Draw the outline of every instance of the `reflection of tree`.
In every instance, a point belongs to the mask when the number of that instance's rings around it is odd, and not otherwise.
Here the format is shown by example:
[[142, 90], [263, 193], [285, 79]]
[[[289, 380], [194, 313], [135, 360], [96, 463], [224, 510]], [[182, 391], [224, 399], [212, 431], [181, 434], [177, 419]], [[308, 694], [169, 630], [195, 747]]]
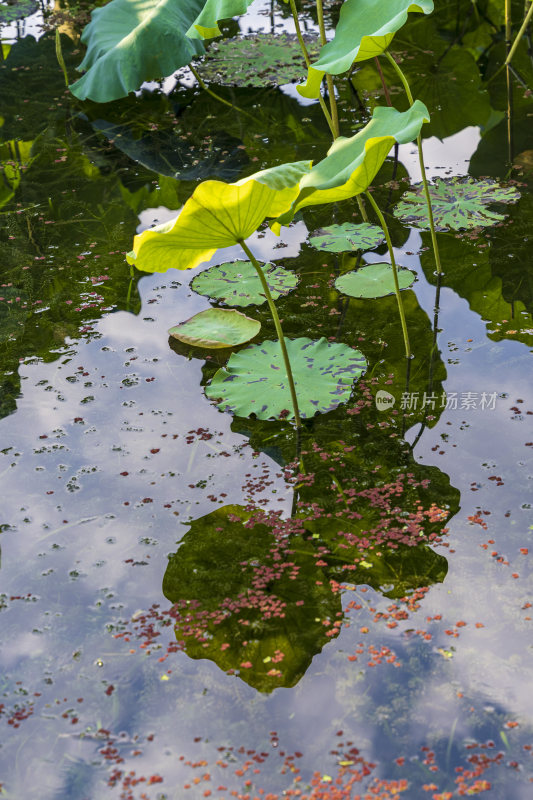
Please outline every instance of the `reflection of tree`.
[[268, 692], [279, 686], [293, 687], [304, 674], [313, 657], [339, 629], [338, 617], [341, 613], [341, 597], [333, 591], [322, 568], [317, 562], [316, 550], [304, 536], [302, 527], [297, 520], [284, 522], [276, 515], [254, 514], [239, 506], [226, 506], [194, 521], [175, 555], [171, 555], [163, 583], [163, 593], [174, 605], [177, 639], [184, 641], [185, 651], [193, 658], [210, 658], [223, 670], [237, 670], [244, 681], [260, 691]]

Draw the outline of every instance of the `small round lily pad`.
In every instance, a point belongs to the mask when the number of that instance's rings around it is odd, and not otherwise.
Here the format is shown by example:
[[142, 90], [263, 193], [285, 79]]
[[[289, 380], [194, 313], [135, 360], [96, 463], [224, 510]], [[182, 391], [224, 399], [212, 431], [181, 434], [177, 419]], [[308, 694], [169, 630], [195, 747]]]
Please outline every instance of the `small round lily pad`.
[[236, 346], [247, 342], [257, 335], [261, 327], [260, 322], [256, 321], [233, 309], [224, 309], [210, 308], [171, 328], [168, 333], [173, 337], [187, 344], [210, 349], [218, 349]]
[[361, 250], [365, 251], [378, 247], [385, 239], [382, 229], [369, 223], [345, 223], [326, 227], [314, 232], [308, 242], [317, 249], [332, 252], [340, 252]]
[[[395, 290], [394, 279], [391, 264], [379, 262], [367, 265], [342, 275], [335, 282], [335, 288], [344, 294], [356, 298], [377, 298], [392, 294]], [[413, 271], [399, 267], [398, 272], [398, 282], [401, 290], [408, 288], [414, 283], [416, 276]]]
[[[495, 203], [513, 203], [519, 199], [520, 193], [515, 187], [502, 185], [491, 179], [477, 180], [469, 176], [463, 177], [454, 176], [449, 178], [436, 178], [429, 188], [435, 226], [437, 230], [459, 230], [482, 226], [491, 226], [505, 219], [505, 215], [488, 209], [489, 205]], [[394, 209], [394, 215], [406, 224], [413, 225], [423, 229], [429, 228], [429, 220], [423, 185], [419, 183], [403, 195], [402, 199]]]
[[[268, 84], [281, 85], [294, 82], [303, 77], [306, 71], [305, 63], [296, 34], [264, 34], [258, 33], [253, 36], [239, 37], [220, 41], [212, 44], [201, 69], [202, 78], [207, 82], [237, 86], [250, 86], [263, 87]], [[312, 59], [319, 55], [320, 45], [316, 39], [311, 37], [304, 37], [308, 51]]]
[[[197, 275], [191, 283], [191, 287], [200, 294], [221, 301], [231, 306], [260, 305], [266, 301], [260, 280], [254, 267], [249, 261], [237, 261], [212, 267]], [[298, 275], [275, 265], [265, 265], [263, 269], [273, 300], [290, 293], [298, 285]]]
[[[259, 419], [294, 418], [289, 387], [280, 345], [277, 339], [250, 346], [232, 355], [225, 367], [217, 371], [205, 391], [207, 397], [216, 401], [220, 410], [229, 411], [238, 416], [247, 416], [253, 413]], [[342, 343], [328, 342], [324, 337], [316, 341], [304, 337], [285, 341], [292, 369], [300, 413], [303, 418], [330, 411], [348, 400], [351, 394], [354, 381], [360, 378], [368, 364], [361, 352]]]

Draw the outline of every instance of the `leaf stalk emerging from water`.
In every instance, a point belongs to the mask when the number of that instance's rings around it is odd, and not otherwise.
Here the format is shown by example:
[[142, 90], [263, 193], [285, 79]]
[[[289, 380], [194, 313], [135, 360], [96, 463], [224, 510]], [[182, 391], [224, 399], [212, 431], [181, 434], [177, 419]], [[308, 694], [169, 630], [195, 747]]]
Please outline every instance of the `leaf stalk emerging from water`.
[[401, 297], [396, 264], [390, 233], [384, 217], [382, 213], [370, 192], [365, 193], [379, 220], [385, 236], [391, 260], [391, 264], [395, 287], [395, 292], [398, 304], [407, 360], [411, 358], [411, 352], [403, 302]]
[[[442, 274], [442, 269], [434, 222], [433, 212], [427, 179], [424, 160], [421, 133], [417, 137], [417, 145], [422, 179], [428, 214], [433, 249], [437, 274]], [[407, 95], [408, 101], [412, 107], [414, 100], [409, 84], [405, 75], [395, 60], [387, 50], [384, 53], [400, 79]]]
[[258, 274], [273, 319], [282, 353], [288, 380], [295, 420], [297, 429], [301, 429], [301, 421], [292, 370], [287, 350], [284, 336], [277, 310], [265, 277], [263, 270], [244, 240], [240, 238], [239, 243]]

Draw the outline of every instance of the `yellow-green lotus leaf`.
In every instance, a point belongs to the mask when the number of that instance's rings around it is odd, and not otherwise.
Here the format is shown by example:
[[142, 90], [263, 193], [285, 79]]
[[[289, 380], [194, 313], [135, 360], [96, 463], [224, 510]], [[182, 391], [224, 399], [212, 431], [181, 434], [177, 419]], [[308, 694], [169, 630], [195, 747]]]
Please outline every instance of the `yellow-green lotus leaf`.
[[354, 62], [360, 62], [377, 56], [386, 50], [396, 33], [405, 23], [409, 12], [414, 11], [428, 14], [433, 11], [433, 0], [385, 0], [346, 0], [341, 8], [340, 15], [334, 38], [323, 46], [318, 59], [309, 67], [307, 83], [298, 87], [298, 92], [304, 97], [315, 98], [319, 96], [321, 82], [325, 73], [332, 75], [340, 74], [348, 70]]
[[300, 182], [300, 192], [289, 210], [279, 217], [272, 227], [275, 232], [279, 232], [280, 224], [288, 224], [298, 210], [306, 206], [340, 201], [354, 196], [367, 190], [383, 163], [394, 143], [405, 144], [416, 138], [420, 132], [422, 125], [430, 119], [428, 110], [422, 102], [417, 100], [406, 112], [400, 112], [392, 107], [376, 107], [371, 120], [366, 126], [351, 138], [340, 137], [335, 140], [326, 157], [312, 168], [308, 174], [303, 176]]
[[150, 272], [163, 272], [170, 268], [190, 269], [211, 258], [218, 249], [234, 245], [251, 235], [267, 217], [276, 217], [288, 210], [298, 194], [300, 178], [311, 170], [311, 161], [290, 163], [262, 171], [232, 184], [216, 181], [206, 181], [199, 185], [176, 219], [145, 231], [134, 238], [133, 253], [128, 254], [128, 263], [134, 263], [139, 270]]

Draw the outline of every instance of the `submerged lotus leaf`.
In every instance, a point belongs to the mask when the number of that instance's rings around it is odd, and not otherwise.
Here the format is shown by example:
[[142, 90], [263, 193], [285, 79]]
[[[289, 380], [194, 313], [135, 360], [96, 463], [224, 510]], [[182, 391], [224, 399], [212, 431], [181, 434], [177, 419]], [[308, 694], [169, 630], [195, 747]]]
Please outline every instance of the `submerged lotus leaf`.
[[[378, 298], [394, 293], [395, 287], [392, 268], [390, 263], [375, 263], [364, 266], [357, 270], [342, 274], [335, 282], [335, 287], [342, 293], [355, 298]], [[409, 288], [414, 282], [417, 276], [412, 271], [405, 268], [398, 268], [398, 282], [401, 289]]]
[[103, 134], [114, 147], [126, 154], [131, 159], [154, 172], [183, 181], [209, 178], [227, 181], [237, 178], [249, 160], [244, 150], [240, 149], [240, 140], [221, 131], [201, 141], [190, 132], [174, 126], [169, 129], [149, 127], [147, 124], [140, 136], [131, 124], [126, 125], [99, 119], [91, 122], [92, 127]]
[[[294, 416], [289, 387], [279, 341], [265, 341], [260, 344], [250, 346], [231, 356], [226, 367], [219, 369], [205, 390], [207, 398], [218, 401], [218, 407], [224, 411], [229, 411], [238, 416], [247, 416], [253, 413], [258, 419], [290, 418]], [[366, 370], [367, 363], [362, 353], [343, 344], [328, 342], [325, 338], [315, 341], [304, 337], [293, 340], [285, 340], [292, 369], [300, 413], [304, 419], [330, 411], [349, 399], [353, 384]]]
[[[252, 304], [259, 305], [266, 301], [262, 286], [256, 270], [249, 261], [237, 261], [212, 267], [196, 276], [191, 283], [191, 287], [200, 294], [221, 301], [231, 306], [247, 306]], [[263, 270], [273, 299], [289, 294], [298, 284], [298, 276], [294, 273], [273, 265], [264, 265]]]
[[72, 93], [81, 100], [89, 98], [97, 102], [109, 102], [138, 89], [144, 81], [165, 77], [205, 52], [202, 42], [188, 38], [184, 33], [204, 6], [204, 0], [113, 0], [108, 4], [93, 11], [91, 21], [82, 34], [82, 41], [88, 48], [84, 59], [78, 69], [87, 71], [80, 79], [70, 86]]
[[375, 107], [371, 121], [353, 137], [337, 137], [325, 158], [314, 166], [300, 181], [300, 190], [289, 211], [279, 217], [272, 230], [277, 231], [280, 224], [288, 224], [299, 209], [311, 205], [341, 201], [366, 191], [381, 167], [394, 143], [405, 144], [417, 137], [423, 124], [429, 120], [429, 112], [424, 104], [417, 100], [406, 112], [400, 112], [392, 107]]
[[354, 62], [360, 62], [377, 56], [388, 47], [395, 34], [405, 23], [409, 12], [414, 11], [428, 14], [433, 11], [433, 0], [389, 0], [385, 3], [381, 0], [346, 0], [341, 8], [340, 15], [333, 40], [324, 45], [321, 49], [319, 58], [309, 68], [307, 82], [297, 90], [303, 96], [316, 99], [319, 95], [321, 82], [324, 74], [336, 75], [347, 71]]
[[[519, 199], [521, 193], [514, 187], [501, 185], [492, 179], [476, 180], [469, 176], [463, 177], [437, 178], [429, 188], [436, 230], [458, 230], [482, 226], [491, 226], [505, 219], [505, 215], [491, 210], [487, 207], [493, 203], [513, 203]], [[430, 228], [423, 185], [418, 184], [406, 193], [394, 210], [394, 215], [407, 224], [423, 228]]]
[[39, 8], [39, 4], [34, 0], [17, 0], [16, 2], [6, 5], [0, 5], [0, 24], [9, 24], [16, 20], [24, 18], [36, 12]]
[[[305, 61], [297, 37], [290, 34], [264, 34], [260, 33], [250, 37], [241, 37], [224, 40], [211, 46], [202, 68], [202, 78], [207, 82], [214, 82], [228, 85], [265, 87], [268, 83], [277, 86], [294, 82], [300, 78], [305, 68]], [[305, 36], [306, 46], [312, 58], [319, 53], [319, 45], [316, 39]]]
[[340, 252], [360, 250], [369, 250], [378, 247], [385, 239], [382, 229], [369, 223], [344, 223], [327, 227], [315, 232], [309, 239], [309, 243], [317, 249], [336, 253]]
[[134, 263], [138, 269], [148, 272], [163, 272], [172, 267], [183, 270], [193, 268], [212, 257], [217, 249], [234, 245], [252, 234], [266, 217], [275, 217], [287, 210], [298, 193], [300, 178], [310, 170], [310, 162], [301, 161], [282, 165], [256, 173], [235, 183], [229, 184], [218, 181], [205, 181], [197, 187], [177, 218], [145, 231], [134, 238], [133, 252], [128, 255], [128, 263]]
[[235, 672], [241, 680], [260, 691], [268, 693], [279, 687], [293, 687], [303, 677], [313, 658], [341, 629], [333, 624], [342, 610], [341, 594], [333, 591], [323, 566], [317, 564], [317, 550], [310, 541], [297, 534], [288, 537], [279, 533], [280, 521], [278, 515], [229, 504], [192, 521], [176, 553], [170, 555], [163, 581], [163, 594], [172, 602], [176, 637], [190, 658], [211, 660], [222, 670]]
[[187, 31], [187, 36], [193, 39], [209, 39], [222, 35], [218, 25], [218, 20], [228, 19], [232, 17], [244, 14], [254, 0], [204, 0], [203, 8]]
[[204, 348], [217, 349], [231, 347], [246, 343], [257, 335], [261, 326], [260, 322], [256, 321], [233, 309], [226, 309], [210, 308], [173, 327], [168, 331], [171, 336], [185, 343]]

